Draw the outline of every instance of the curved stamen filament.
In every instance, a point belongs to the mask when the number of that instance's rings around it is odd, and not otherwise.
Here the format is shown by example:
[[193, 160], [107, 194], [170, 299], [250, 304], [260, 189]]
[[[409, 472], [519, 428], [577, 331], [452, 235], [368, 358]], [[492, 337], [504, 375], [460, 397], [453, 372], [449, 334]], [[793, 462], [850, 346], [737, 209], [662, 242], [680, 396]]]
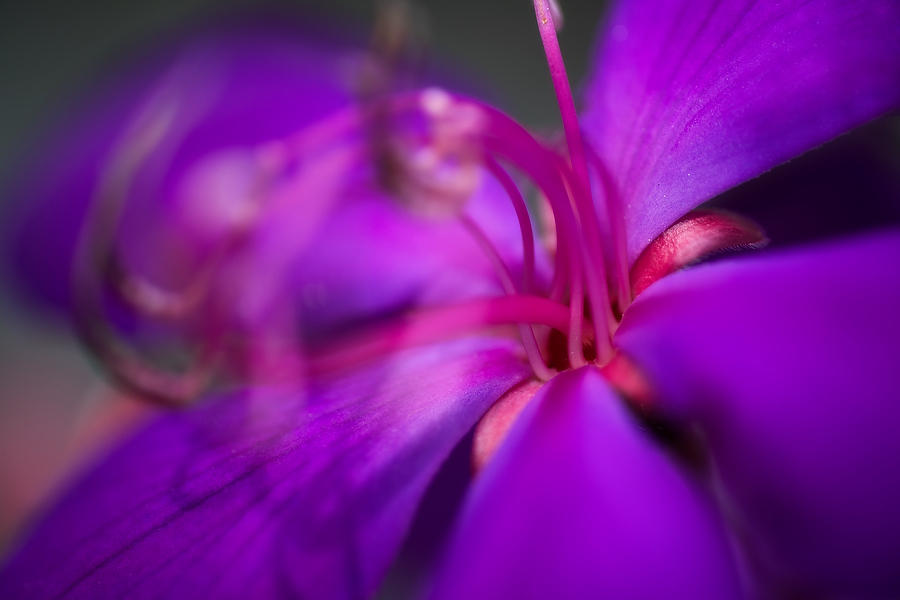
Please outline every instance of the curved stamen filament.
[[124, 301], [145, 315], [156, 318], [176, 320], [185, 318], [198, 309], [207, 295], [211, 279], [217, 265], [217, 260], [211, 260], [209, 266], [202, 268], [188, 285], [177, 290], [173, 290], [162, 288], [146, 278], [129, 272], [124, 265], [122, 258], [115, 248], [109, 248], [104, 273], [107, 284], [120, 300]]
[[599, 259], [590, 263], [585, 275], [589, 292], [588, 297], [593, 319], [597, 344], [597, 357], [600, 362], [606, 362], [612, 355], [612, 348], [609, 333], [615, 325], [615, 318], [612, 313], [608, 288], [606, 284], [606, 272], [599, 228], [593, 213], [594, 209], [589, 197], [578, 181], [574, 179], [561, 164], [560, 171], [563, 175], [567, 191], [586, 231], [584, 238], [585, 250], [588, 255]]
[[[511, 296], [516, 294], [516, 290], [511, 273], [500, 255], [488, 237], [475, 221], [467, 215], [462, 215], [460, 219], [462, 223], [482, 249], [492, 263], [505, 292]], [[553, 373], [547, 366], [538, 346], [533, 327], [520, 323], [519, 330], [523, 345], [530, 364], [536, 376], [543, 381], [547, 381], [552, 377]]]
[[378, 327], [326, 349], [310, 358], [308, 366], [311, 373], [324, 373], [337, 371], [355, 366], [378, 357], [412, 347], [452, 339], [493, 326], [527, 324], [544, 325], [560, 331], [566, 331], [570, 323], [568, 307], [543, 297], [523, 295], [515, 295], [493, 298], [479, 299], [452, 305], [414, 311], [405, 315], [394, 322]]
[[586, 364], [583, 347], [581, 332], [583, 324], [583, 307], [584, 301], [583, 282], [581, 277], [573, 277], [571, 284], [569, 310], [570, 308], [570, 322], [568, 334], [568, 351], [570, 364], [574, 368], [580, 368]]
[[[608, 331], [604, 328], [610, 314], [608, 293], [606, 289], [602, 254], [595, 247], [593, 253], [586, 238], [599, 239], [599, 228], [596, 222], [588, 229], [579, 225], [573, 205], [580, 205], [588, 215], [582, 217], [582, 222], [597, 218], [587, 196], [574, 192], [570, 194], [565, 175], [551, 153], [543, 148], [524, 128], [501, 112], [486, 105], [469, 100], [483, 111], [485, 119], [484, 142], [488, 150], [501, 156], [529, 175], [545, 195], [552, 206], [557, 229], [558, 250], [567, 258], [568, 277], [572, 296], [580, 291], [582, 303], [584, 291], [588, 293], [592, 308], [596, 312], [595, 325], [598, 358], [605, 361], [613, 353]], [[570, 301], [578, 306], [579, 311], [584, 310], [577, 298], [573, 297]], [[577, 339], [579, 328], [574, 322], [571, 331]], [[583, 286], [586, 277], [587, 291]]]
[[[417, 345], [442, 341], [498, 326], [518, 326], [525, 352], [537, 378], [549, 379], [554, 373], [547, 365], [535, 334], [535, 324], [567, 333], [567, 353], [572, 367], [586, 365], [584, 341], [593, 338], [599, 362], [606, 362], [612, 353], [610, 333], [615, 325], [607, 279], [619, 280], [624, 251], [619, 254], [621, 238], [615, 240], [616, 251], [604, 251], [602, 229], [592, 197], [586, 157], [590, 151], [581, 141], [568, 85], [562, 92], [554, 79], [566, 129], [571, 164], [540, 143], [525, 129], [503, 113], [476, 101], [447, 96], [462, 108], [477, 111], [478, 125], [473, 127], [486, 170], [500, 183], [513, 205], [522, 237], [523, 267], [521, 286], [517, 286], [507, 265], [478, 224], [465, 215], [460, 220], [491, 261], [507, 295], [412, 312], [401, 319], [331, 347], [304, 362], [310, 373], [335, 371]], [[352, 106], [286, 138], [260, 146], [255, 153], [265, 185], [265, 205], [238, 237], [247, 237], [253, 228], [264, 227], [266, 232], [251, 249], [266, 265], [261, 288], [277, 293], [278, 281], [291, 257], [305, 249], [317, 226], [342, 196], [336, 188], [355, 165], [365, 163], [378, 148], [367, 145], [368, 111]], [[120, 378], [138, 388], [179, 402], [197, 393], [209, 376], [208, 357], [216, 354], [218, 340], [210, 339], [194, 369], [183, 375], [155, 371], [119, 339], [108, 325], [104, 330], [87, 330], [88, 342]], [[81, 269], [107, 263], [112, 253], [122, 205], [141, 163], [166, 128], [160, 133], [138, 131], [112, 166], [98, 197], [98, 218], [83, 241]], [[548, 298], [529, 295], [541, 286], [536, 281], [535, 233], [525, 200], [505, 165], [514, 167], [529, 177], [548, 200], [553, 212], [557, 240], [556, 267]], [[156, 317], [181, 314], [200, 303], [190, 293], [169, 295], [132, 274], [136, 303]], [[435, 117], [424, 108], [427, 91], [384, 99], [385, 113], [392, 119], [391, 136], [406, 132], [404, 117]], [[79, 299], [89, 323], [102, 318], [102, 286], [93, 286]], [[621, 212], [608, 198], [606, 212], [611, 218], [613, 235], [619, 235]], [[559, 55], [558, 43], [548, 55], [554, 77], [566, 77], [560, 58], [557, 71], [551, 56]], [[415, 124], [411, 125], [410, 145], [429, 145], [428, 138], [417, 138]], [[239, 243], [223, 251], [229, 256], [242, 250]], [[207, 291], [216, 275], [213, 271], [201, 287]], [[616, 257], [615, 268], [605, 261], [606, 254]], [[301, 210], [304, 220], [294, 217]]]
[[533, 0], [539, 31], [560, 112], [572, 167], [578, 180], [585, 189], [590, 189], [586, 159], [573, 98], [557, 37], [557, 29], [554, 19], [554, 11], [547, 0]]
[[[564, 186], [549, 154], [523, 127], [502, 113], [485, 105], [470, 101], [481, 109], [485, 118], [484, 142], [488, 152], [495, 152], [529, 175], [545, 195], [553, 209], [558, 243], [557, 268], [568, 269], [567, 277], [573, 290], [583, 290], [584, 261], [590, 262], [590, 257], [585, 250], [581, 230], [576, 221]], [[573, 327], [569, 332], [570, 342], [575, 345], [580, 339], [580, 331], [574, 327], [581, 320], [572, 318]], [[570, 310], [583, 311], [583, 297], [581, 302], [570, 300]], [[583, 358], [575, 361], [582, 362]]]
[[523, 245], [523, 260], [522, 291], [526, 293], [532, 291], [535, 266], [535, 247], [534, 234], [527, 206], [521, 193], [513, 180], [505, 170], [491, 157], [486, 157], [485, 163], [490, 173], [500, 182], [511, 201], [518, 218]]
[[72, 277], [76, 332], [86, 347], [95, 354], [114, 379], [144, 397], [167, 405], [181, 405], [193, 399], [205, 386], [211, 376], [218, 358], [214, 343], [203, 344], [199, 357], [183, 372], [166, 371], [153, 365], [138, 352], [120, 341], [104, 313], [102, 284], [109, 273], [110, 259], [117, 228], [122, 216], [133, 179], [147, 158], [173, 130], [178, 106], [168, 98], [160, 97], [151, 100], [116, 146], [113, 158], [100, 180], [96, 194], [78, 238], [73, 262]]
[[595, 149], [586, 141], [585, 146], [590, 163], [597, 175], [603, 191], [602, 199], [612, 238], [612, 256], [613, 272], [617, 294], [618, 306], [620, 313], [625, 310], [630, 303], [632, 298], [630, 280], [630, 271], [627, 258], [624, 215], [621, 199], [617, 191], [616, 186], [607, 167], [601, 160]]
[[[150, 155], [166, 140], [184, 134], [185, 125], [174, 127], [180, 105], [167, 98], [154, 98], [119, 142], [103, 174], [77, 246], [72, 276], [77, 332], [87, 348], [97, 356], [115, 379], [146, 398], [172, 405], [185, 404], [201, 393], [211, 380], [222, 353], [218, 335], [186, 340], [198, 346], [194, 363], [181, 373], [156, 367], [140, 348], [120, 336], [105, 314], [104, 293], [110, 290], [145, 317], [178, 321], [204, 306], [220, 268], [232, 255], [241, 251], [254, 226], [259, 228], [262, 218], [256, 214], [251, 222], [234, 224], [211, 256], [183, 289], [167, 290], [141, 274], [130, 272], [116, 251], [117, 233], [134, 180]], [[343, 109], [283, 141], [267, 143], [254, 151], [259, 170], [259, 186], [274, 194], [266, 197], [264, 218], [268, 225], [265, 243], [255, 251], [265, 253], [272, 245], [273, 234], [290, 241], [269, 251], [266, 277], [280, 276], [291, 257], [304, 247], [339, 195], [327, 188], [329, 183], [337, 184], [354, 163], [361, 162], [368, 149], [361, 139], [342, 139], [366, 125], [358, 109]], [[289, 232], [279, 230], [277, 224], [294, 224], [299, 199], [305, 212], [300, 231], [295, 227]], [[301, 167], [276, 185], [274, 180], [296, 160]], [[411, 99], [399, 99], [398, 111], [415, 106]], [[315, 149], [316, 155], [304, 160]]]
[[[571, 90], [557, 37], [557, 24], [553, 21], [560, 19], [558, 8], [552, 0], [534, 0], [533, 3], [539, 31], [561, 116], [575, 181], [570, 183], [574, 204], [582, 224], [586, 229], [587, 251], [600, 257], [599, 265], [587, 259], [587, 277], [590, 303], [597, 332], [597, 350], [599, 362], [606, 362], [612, 355], [611, 342], [605, 339], [599, 329], [604, 318], [609, 322], [608, 331], [615, 323], [606, 286], [606, 272], [598, 273], [593, 269], [606, 262], [602, 254], [601, 233], [591, 194], [591, 186], [584, 143], [581, 134]], [[615, 273], [616, 290], [621, 300], [627, 292], [622, 291], [627, 285], [627, 279], [623, 282], [618, 268], [612, 266]]]

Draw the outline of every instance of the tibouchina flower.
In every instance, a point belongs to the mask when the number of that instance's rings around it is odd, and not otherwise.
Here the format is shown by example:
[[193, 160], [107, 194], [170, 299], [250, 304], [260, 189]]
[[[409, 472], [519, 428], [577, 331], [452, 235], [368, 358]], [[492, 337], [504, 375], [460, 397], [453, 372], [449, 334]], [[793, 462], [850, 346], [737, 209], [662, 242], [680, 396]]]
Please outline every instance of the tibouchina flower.
[[[0, 577], [3, 597], [365, 597], [374, 593], [404, 537], [428, 482], [454, 446], [478, 421], [473, 456], [479, 470], [430, 590], [434, 597], [722, 598], [795, 594], [814, 597], [890, 597], [900, 594], [900, 373], [897, 369], [900, 231], [888, 230], [845, 241], [730, 259], [680, 270], [716, 251], [763, 245], [766, 236], [754, 224], [733, 214], [694, 210], [702, 201], [900, 105], [900, 6], [892, 0], [622, 1], [612, 11], [578, 120], [557, 44], [555, 6], [536, 0], [535, 13], [561, 110], [567, 150], [557, 153], [495, 108], [438, 88], [390, 94], [376, 62], [355, 74], [361, 103], [346, 91], [341, 47], [320, 40], [248, 35], [201, 40], [178, 52], [167, 67], [118, 91], [50, 165], [25, 225], [55, 235], [20, 251], [31, 284], [66, 308], [109, 371], [142, 395], [183, 403], [203, 389], [215, 390], [195, 406], [160, 418], [108, 456], [47, 511], [9, 558]], [[151, 367], [146, 348], [177, 336], [196, 361], [181, 371]], [[552, 235], [535, 234], [519, 184], [538, 188]], [[647, 421], [665, 422], [670, 444], [649, 433]]]

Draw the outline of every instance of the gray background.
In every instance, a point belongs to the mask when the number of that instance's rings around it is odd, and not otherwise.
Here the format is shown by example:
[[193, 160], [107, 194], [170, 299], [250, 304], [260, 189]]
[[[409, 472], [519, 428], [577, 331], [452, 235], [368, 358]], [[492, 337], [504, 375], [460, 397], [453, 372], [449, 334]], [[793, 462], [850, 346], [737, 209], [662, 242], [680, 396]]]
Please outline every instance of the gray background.
[[[4, 91], [0, 95], [0, 177], [8, 176], [22, 147], [28, 145], [36, 130], [64, 106], [68, 97], [84, 88], [110, 68], [127, 60], [128, 54], [159, 43], [175, 30], [241, 11], [274, 9], [300, 15], [322, 14], [365, 33], [379, 3], [374, 0], [263, 1], [239, 0], [158, 0], [149, 2], [96, 0], [4, 2], [0, 18], [0, 80]], [[550, 127], [557, 123], [554, 101], [530, 2], [524, 0], [420, 0], [412, 2], [427, 19], [431, 53], [445, 62], [458, 66], [495, 92], [501, 106], [529, 126]], [[603, 0], [562, 0], [566, 21], [560, 40], [573, 83], [580, 81], [585, 71], [597, 24], [603, 13]]]

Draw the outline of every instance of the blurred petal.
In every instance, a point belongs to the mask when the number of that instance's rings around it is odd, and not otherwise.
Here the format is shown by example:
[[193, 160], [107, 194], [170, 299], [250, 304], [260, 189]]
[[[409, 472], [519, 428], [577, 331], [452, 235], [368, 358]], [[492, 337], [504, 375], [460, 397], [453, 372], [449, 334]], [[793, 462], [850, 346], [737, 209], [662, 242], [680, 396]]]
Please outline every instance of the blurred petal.
[[433, 594], [438, 598], [664, 598], [676, 590], [679, 596], [694, 598], [732, 598], [740, 595], [728, 544], [708, 500], [640, 430], [597, 370], [587, 368], [559, 375], [549, 382], [522, 414], [501, 447], [476, 480]]
[[[70, 108], [63, 124], [41, 147], [16, 192], [20, 212], [13, 250], [17, 274], [36, 292], [35, 296], [64, 309], [69, 306], [70, 267], [77, 237], [100, 178], [117, 143], [140, 112], [162, 97], [178, 111], [149, 166], [153, 192], [132, 200], [141, 207], [125, 216], [137, 222], [130, 230], [144, 234], [155, 223], [147, 217], [160, 215], [160, 204], [171, 205], [172, 186], [189, 166], [208, 153], [223, 148], [257, 144], [284, 136], [344, 105], [350, 98], [341, 77], [342, 60], [347, 60], [348, 49], [294, 31], [249, 27], [242, 30], [206, 35], [180, 44], [160, 57], [131, 66], [126, 76], [109, 83], [86, 102]], [[160, 184], [160, 170], [167, 176]]]
[[677, 273], [653, 285], [628, 309], [615, 342], [641, 366], [659, 391], [658, 408], [674, 417], [698, 421], [706, 435], [727, 495], [734, 503], [735, 520], [765, 571], [803, 589], [856, 596], [868, 593], [894, 596], [900, 593], [897, 559], [900, 553], [900, 371], [896, 366], [900, 350], [900, 278], [895, 267], [900, 256], [900, 232], [891, 232], [825, 246], [717, 263]]
[[[290, 285], [303, 304], [302, 319], [308, 335], [320, 336], [367, 318], [402, 310], [414, 305], [444, 304], [466, 298], [503, 293], [492, 266], [479, 246], [459, 220], [441, 221], [426, 220], [400, 207], [395, 200], [373, 191], [346, 200], [322, 228], [307, 250], [292, 262]], [[523, 251], [517, 218], [511, 203], [495, 180], [486, 178], [469, 202], [467, 213], [480, 225], [510, 268], [516, 281], [520, 281]], [[544, 273], [550, 264], [539, 250], [537, 267]]]
[[38, 526], [0, 574], [0, 597], [194, 597], [261, 598], [284, 597], [344, 598], [370, 596], [401, 543], [426, 484], [453, 447], [494, 400], [526, 374], [506, 342], [470, 340], [403, 355], [333, 381], [313, 383], [304, 399], [297, 390], [258, 390], [224, 397], [191, 412], [169, 415], [125, 444], [71, 490]]
[[625, 208], [628, 255], [632, 262], [646, 245], [683, 214], [713, 196], [900, 105], [900, 4], [892, 0], [790, 0], [783, 2], [647, 0], [623, 0], [613, 14], [595, 61], [595, 71], [586, 95], [585, 129], [618, 183]]
[[[365, 129], [350, 140], [329, 138], [329, 133], [342, 128], [324, 120], [358, 103], [353, 88], [361, 51], [351, 45], [287, 27], [259, 27], [199, 36], [120, 81], [100, 96], [51, 142], [18, 192], [20, 206], [12, 252], [16, 273], [32, 295], [68, 312], [71, 308], [71, 270], [77, 239], [100, 184], [116, 160], [141, 145], [142, 135], [152, 139], [150, 150], [135, 168], [114, 242], [125, 270], [168, 292], [193, 287], [226, 246], [228, 254], [209, 287], [220, 311], [234, 313], [245, 324], [275, 313], [274, 301], [294, 312], [301, 306], [306, 328], [323, 330], [440, 297], [443, 301], [499, 289], [490, 263], [456, 220], [437, 222], [416, 217], [380, 189], [365, 147]], [[521, 243], [514, 211], [497, 182], [484, 177], [468, 209], [515, 271], [521, 261]], [[259, 192], [267, 159], [277, 161], [284, 139], [312, 130], [316, 140], [288, 176]]]

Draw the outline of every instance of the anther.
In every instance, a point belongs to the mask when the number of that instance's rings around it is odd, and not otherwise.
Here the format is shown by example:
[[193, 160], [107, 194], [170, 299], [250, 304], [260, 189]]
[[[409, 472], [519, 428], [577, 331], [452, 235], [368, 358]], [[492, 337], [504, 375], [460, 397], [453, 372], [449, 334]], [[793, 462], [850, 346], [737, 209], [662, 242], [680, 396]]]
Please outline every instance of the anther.
[[383, 158], [383, 162], [390, 170], [382, 178], [391, 190], [410, 210], [426, 217], [442, 219], [459, 216], [480, 183], [482, 166], [481, 134], [484, 120], [477, 107], [456, 100], [445, 91], [431, 87], [420, 94], [419, 107], [426, 121], [424, 137], [414, 130], [403, 135], [402, 128], [395, 128], [391, 139], [383, 148], [390, 155]]

